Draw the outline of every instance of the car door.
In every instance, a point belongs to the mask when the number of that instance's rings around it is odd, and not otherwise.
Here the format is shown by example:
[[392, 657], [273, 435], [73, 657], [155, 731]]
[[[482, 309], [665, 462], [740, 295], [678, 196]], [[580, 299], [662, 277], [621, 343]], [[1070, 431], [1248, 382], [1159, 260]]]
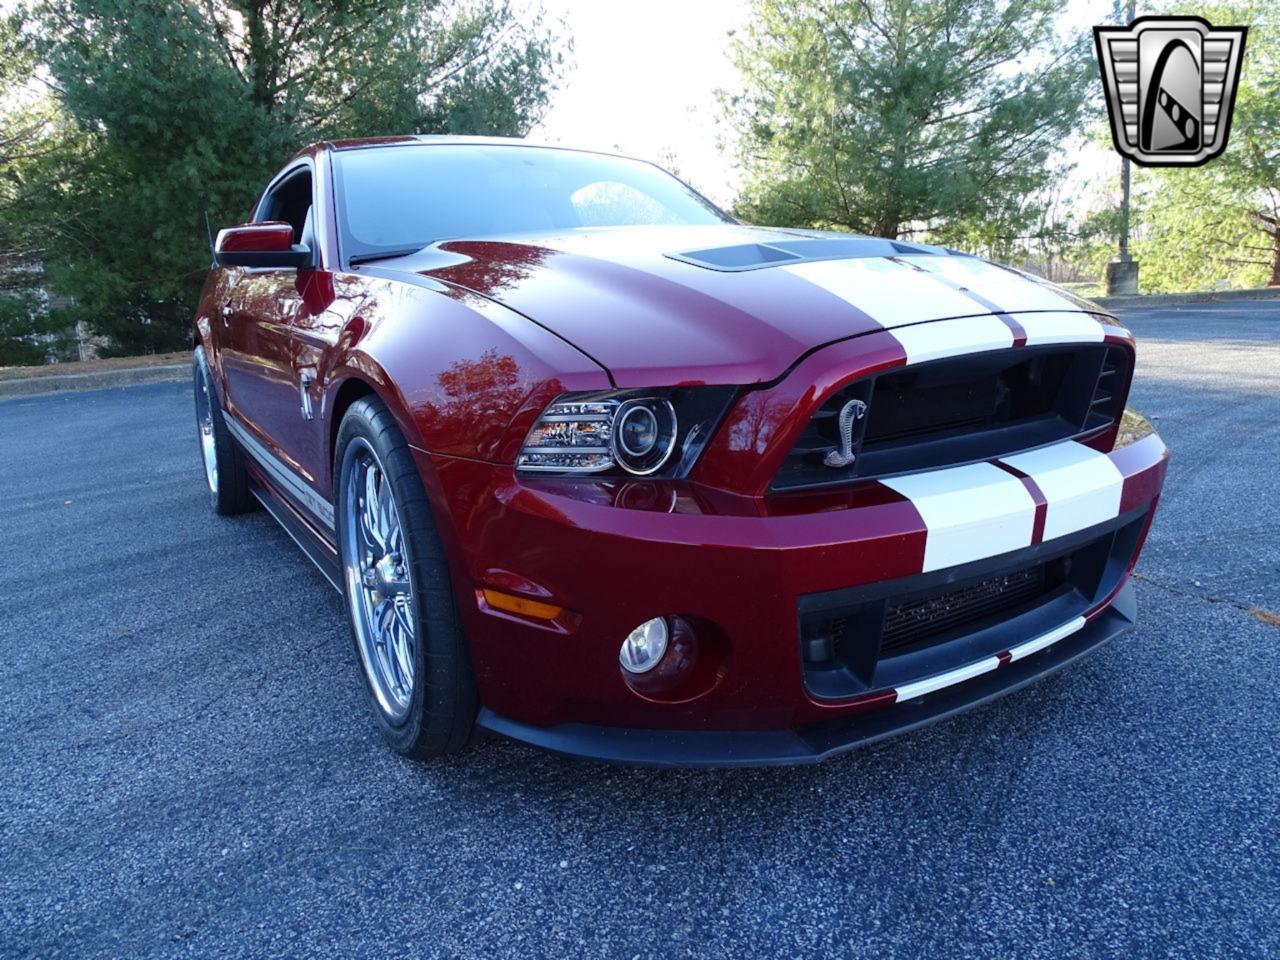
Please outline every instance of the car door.
[[329, 270], [319, 269], [310, 272], [301, 288], [302, 303], [295, 315], [291, 332], [294, 340], [294, 374], [302, 394], [306, 420], [297, 453], [300, 468], [305, 475], [315, 478], [317, 486], [325, 496], [331, 494], [332, 469], [330, 443], [334, 426], [328, 418], [331, 411], [324, 409], [324, 399], [333, 369], [334, 359], [340, 341], [361, 304], [363, 287], [359, 282]]
[[[301, 473], [299, 451], [304, 441], [305, 387], [300, 384], [296, 366], [296, 345], [293, 332], [299, 312], [304, 309], [304, 294], [315, 271], [309, 268], [236, 268], [223, 307], [222, 362], [229, 409], [251, 436], [295, 473]], [[314, 200], [313, 172], [309, 159], [284, 170], [269, 187], [255, 212], [255, 221], [287, 221], [294, 227], [294, 243], [302, 243]]]

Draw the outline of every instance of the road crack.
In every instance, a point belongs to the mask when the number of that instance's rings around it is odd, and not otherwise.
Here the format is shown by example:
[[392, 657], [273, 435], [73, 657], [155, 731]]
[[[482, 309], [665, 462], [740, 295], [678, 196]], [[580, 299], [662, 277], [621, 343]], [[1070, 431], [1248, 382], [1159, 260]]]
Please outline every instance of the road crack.
[[1173, 586], [1163, 583], [1141, 574], [1134, 573], [1131, 578], [1148, 584], [1180, 597], [1202, 600], [1210, 603], [1226, 605], [1245, 613], [1270, 626], [1280, 627], [1280, 614], [1258, 607], [1251, 606], [1229, 598], [1225, 598], [1183, 590]]

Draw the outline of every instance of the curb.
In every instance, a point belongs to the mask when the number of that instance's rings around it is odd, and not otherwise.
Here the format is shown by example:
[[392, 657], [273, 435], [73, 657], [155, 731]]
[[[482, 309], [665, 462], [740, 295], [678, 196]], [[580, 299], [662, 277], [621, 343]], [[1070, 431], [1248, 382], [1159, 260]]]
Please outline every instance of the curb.
[[190, 364], [183, 364], [120, 369], [87, 373], [45, 376], [0, 381], [0, 400], [46, 394], [90, 390], [184, 380], [190, 378]]
[[1165, 306], [1183, 304], [1222, 301], [1255, 300], [1271, 300], [1280, 299], [1280, 287], [1268, 287], [1240, 290], [1209, 291], [1174, 294], [1162, 294], [1127, 296], [1093, 298], [1093, 302], [1108, 308], [1118, 307]]

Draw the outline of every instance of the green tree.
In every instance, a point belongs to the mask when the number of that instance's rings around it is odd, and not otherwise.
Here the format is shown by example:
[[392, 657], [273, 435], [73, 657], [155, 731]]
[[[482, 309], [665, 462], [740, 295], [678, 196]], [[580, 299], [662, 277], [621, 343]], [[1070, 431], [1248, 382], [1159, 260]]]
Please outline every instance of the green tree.
[[59, 352], [63, 344], [54, 340], [62, 325], [48, 311], [42, 262], [48, 246], [49, 231], [30, 215], [51, 186], [48, 175], [57, 169], [55, 155], [72, 153], [76, 135], [69, 119], [35, 78], [37, 63], [31, 51], [20, 42], [17, 20], [0, 18], [0, 139], [0, 365], [41, 363], [50, 351]]
[[16, 21], [0, 18], [0, 100], [0, 288], [11, 288], [14, 284], [12, 272], [26, 265], [35, 255], [28, 238], [17, 229], [20, 205], [24, 195], [24, 173], [41, 142], [47, 138], [49, 118], [31, 92], [36, 59], [19, 42]]
[[209, 261], [203, 212], [217, 224], [243, 221], [266, 178], [303, 144], [321, 139], [415, 132], [522, 134], [538, 119], [562, 67], [562, 47], [540, 21], [521, 21], [506, 2], [406, 0], [51, 0], [29, 4], [19, 15], [63, 107], [82, 136], [74, 153], [62, 152], [48, 174], [55, 185], [28, 216], [52, 235], [43, 261], [54, 288], [75, 300], [67, 320], [83, 319], [111, 339], [113, 352], [130, 353], [179, 348], [185, 343], [191, 312]]
[[42, 335], [55, 335], [56, 328], [38, 291], [5, 289], [0, 291], [0, 366], [25, 365], [36, 365], [44, 363], [52, 345]]
[[739, 208], [745, 218], [764, 223], [813, 225], [895, 237], [925, 228], [940, 236], [981, 230], [1015, 234], [1037, 218], [1029, 199], [1050, 177], [1048, 161], [1078, 124], [1094, 76], [1083, 34], [1061, 43], [1054, 34], [1059, 0], [754, 0], [754, 20], [735, 44], [735, 60], [744, 81], [744, 93], [724, 99], [739, 132], [745, 184]]
[[1143, 288], [1150, 291], [1200, 289], [1228, 286], [1280, 285], [1280, 11], [1269, 2], [1236, 2], [1205, 6], [1171, 5], [1162, 12], [1195, 13], [1215, 24], [1240, 24], [1250, 26], [1227, 152], [1202, 167], [1150, 170], [1139, 172], [1136, 219], [1139, 225], [1135, 254], [1141, 262]]

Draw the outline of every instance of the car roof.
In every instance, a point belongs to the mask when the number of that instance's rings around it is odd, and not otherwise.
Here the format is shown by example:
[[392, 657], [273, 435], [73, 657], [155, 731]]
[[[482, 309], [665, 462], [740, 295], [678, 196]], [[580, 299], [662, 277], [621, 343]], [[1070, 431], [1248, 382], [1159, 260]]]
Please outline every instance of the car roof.
[[374, 147], [425, 144], [431, 145], [522, 146], [596, 153], [609, 153], [598, 150], [544, 142], [529, 138], [492, 136], [440, 134], [419, 135], [387, 136], [335, 140], [311, 145], [303, 151], [326, 147], [338, 151], [342, 151]]
[[297, 151], [286, 166], [306, 157], [313, 157], [326, 150], [340, 152], [362, 149], [424, 145], [514, 146], [593, 154], [650, 163], [641, 158], [606, 150], [550, 143], [529, 138], [469, 135], [434, 134], [355, 138], [313, 142]]

